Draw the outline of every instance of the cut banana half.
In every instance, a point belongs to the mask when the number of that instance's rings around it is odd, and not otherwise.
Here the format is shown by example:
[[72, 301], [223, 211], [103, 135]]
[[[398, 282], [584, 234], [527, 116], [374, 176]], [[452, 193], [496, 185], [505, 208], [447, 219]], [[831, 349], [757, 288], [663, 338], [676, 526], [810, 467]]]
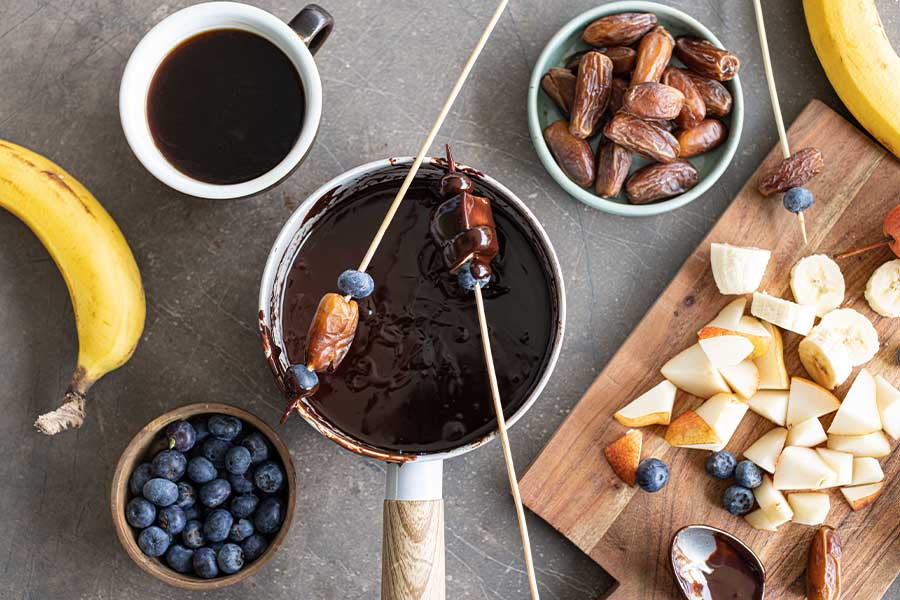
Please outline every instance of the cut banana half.
[[743, 247], [720, 243], [712, 243], [710, 249], [710, 258], [713, 275], [720, 293], [727, 295], [752, 293], [758, 289], [764, 275], [771, 254], [769, 250], [750, 247]]
[[845, 280], [837, 263], [827, 255], [818, 254], [805, 257], [796, 263], [792, 269], [790, 283], [795, 301], [799, 304], [814, 307], [817, 316], [821, 317], [840, 306], [844, 299], [845, 293]]
[[815, 309], [809, 306], [805, 306], [789, 301], [774, 297], [766, 293], [754, 292], [751, 307], [751, 315], [785, 329], [803, 335], [807, 335], [813, 327], [816, 315]]
[[868, 318], [854, 309], [846, 308], [832, 311], [825, 315], [813, 331], [839, 340], [846, 347], [851, 366], [859, 366], [871, 360], [879, 350], [879, 343], [878, 334], [871, 322]]
[[798, 349], [800, 360], [807, 372], [814, 381], [823, 387], [830, 390], [845, 382], [850, 375], [853, 367], [847, 349], [841, 340], [817, 331], [816, 330], [800, 342]]
[[891, 318], [900, 317], [900, 258], [885, 263], [875, 270], [868, 281], [865, 293], [865, 297], [871, 308], [880, 315]]

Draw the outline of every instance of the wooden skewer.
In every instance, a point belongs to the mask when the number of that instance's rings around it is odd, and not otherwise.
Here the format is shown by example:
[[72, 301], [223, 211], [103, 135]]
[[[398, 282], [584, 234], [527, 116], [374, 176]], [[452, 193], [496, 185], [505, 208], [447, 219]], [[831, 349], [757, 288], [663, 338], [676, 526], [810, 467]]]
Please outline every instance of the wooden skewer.
[[539, 595], [531, 551], [529, 535], [509, 441], [493, 359], [485, 310], [480, 286], [476, 283], [474, 291], [483, 347], [493, 403], [497, 418], [499, 433], [511, 489], [513, 496], [524, 553], [527, 573], [532, 599], [539, 600]]
[[[791, 154], [785, 129], [773, 73], [760, 0], [753, 0], [754, 7], [767, 83], [777, 130], [784, 160], [789, 158]], [[801, 229], [804, 244], [808, 243], [808, 239], [803, 212], [799, 211], [797, 215]]]

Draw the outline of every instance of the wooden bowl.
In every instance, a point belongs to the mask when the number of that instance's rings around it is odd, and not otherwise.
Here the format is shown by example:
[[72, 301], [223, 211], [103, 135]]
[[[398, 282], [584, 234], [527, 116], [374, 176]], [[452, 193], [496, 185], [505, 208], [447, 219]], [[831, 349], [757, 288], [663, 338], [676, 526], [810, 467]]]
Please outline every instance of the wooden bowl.
[[[160, 416], [143, 427], [133, 438], [125, 449], [116, 466], [112, 482], [110, 505], [113, 521], [117, 535], [126, 552], [139, 567], [156, 578], [172, 586], [193, 590], [212, 590], [230, 586], [256, 574], [283, 544], [291, 525], [296, 499], [296, 476], [290, 453], [275, 431], [255, 415], [234, 406], [216, 403], [198, 403], [181, 407]], [[176, 572], [158, 559], [145, 555], [138, 546], [136, 533], [126, 521], [125, 508], [130, 496], [128, 485], [131, 474], [138, 465], [148, 459], [157, 451], [163, 449], [164, 444], [160, 434], [169, 423], [182, 419], [186, 420], [199, 415], [215, 413], [227, 414], [241, 419], [254, 427], [263, 434], [277, 453], [284, 467], [287, 486], [287, 494], [284, 519], [280, 529], [262, 555], [237, 573], [206, 579]]]

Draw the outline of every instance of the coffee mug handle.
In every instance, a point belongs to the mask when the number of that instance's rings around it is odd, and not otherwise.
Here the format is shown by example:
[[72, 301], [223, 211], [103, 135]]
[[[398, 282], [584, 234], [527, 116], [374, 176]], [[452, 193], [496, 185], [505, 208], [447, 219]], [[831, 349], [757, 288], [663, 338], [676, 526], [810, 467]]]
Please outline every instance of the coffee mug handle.
[[312, 54], [316, 53], [329, 36], [334, 26], [334, 20], [331, 14], [317, 4], [309, 4], [300, 11], [288, 24], [301, 38], [307, 46]]

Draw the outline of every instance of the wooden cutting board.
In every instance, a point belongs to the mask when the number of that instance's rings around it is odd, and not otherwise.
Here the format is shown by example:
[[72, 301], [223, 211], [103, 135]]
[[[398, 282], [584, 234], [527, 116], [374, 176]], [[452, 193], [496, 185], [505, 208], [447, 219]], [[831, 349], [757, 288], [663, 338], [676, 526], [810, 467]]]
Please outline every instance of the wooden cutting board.
[[[712, 479], [703, 469], [709, 452], [672, 448], [662, 438], [664, 426], [644, 427], [644, 457], [656, 456], [669, 464], [671, 479], [666, 489], [653, 495], [622, 484], [611, 470], [601, 451], [626, 430], [612, 418], [613, 412], [660, 381], [659, 369], [670, 357], [697, 341], [696, 332], [733, 298], [719, 295], [709, 268], [709, 243], [724, 242], [772, 249], [772, 256], [761, 288], [776, 296], [790, 298], [789, 280], [792, 264], [807, 254], [834, 252], [881, 239], [881, 222], [888, 210], [900, 202], [900, 162], [820, 101], [812, 101], [788, 130], [792, 150], [814, 145], [823, 152], [827, 169], [809, 185], [817, 200], [806, 216], [810, 239], [804, 248], [796, 218], [783, 209], [780, 198], [763, 198], [756, 190], [758, 175], [782, 159], [778, 147], [773, 150], [593, 384], [523, 477], [520, 487], [525, 504], [583, 550], [619, 582], [610, 595], [617, 599], [681, 598], [668, 567], [668, 546], [674, 533], [684, 525], [702, 523], [728, 530], [750, 545], [764, 562], [768, 576], [767, 599], [803, 599], [806, 553], [815, 528], [789, 523], [774, 533], [756, 531], [720, 507], [721, 494], [728, 483]], [[879, 599], [900, 571], [900, 453], [881, 460], [888, 483], [873, 507], [853, 513], [837, 489], [831, 491], [831, 510], [826, 523], [837, 528], [844, 542], [844, 598]], [[894, 257], [886, 248], [840, 262], [847, 286], [845, 304], [872, 318], [881, 340], [881, 351], [865, 367], [900, 385], [900, 370], [894, 357], [900, 342], [900, 319], [881, 318], [869, 308], [863, 296], [867, 279], [876, 267]], [[736, 455], [775, 425], [749, 411], [727, 448]], [[801, 336], [784, 332], [785, 356], [790, 375], [805, 375], [796, 351]], [[702, 401], [679, 391], [673, 417]], [[842, 398], [849, 384], [835, 391]]]

